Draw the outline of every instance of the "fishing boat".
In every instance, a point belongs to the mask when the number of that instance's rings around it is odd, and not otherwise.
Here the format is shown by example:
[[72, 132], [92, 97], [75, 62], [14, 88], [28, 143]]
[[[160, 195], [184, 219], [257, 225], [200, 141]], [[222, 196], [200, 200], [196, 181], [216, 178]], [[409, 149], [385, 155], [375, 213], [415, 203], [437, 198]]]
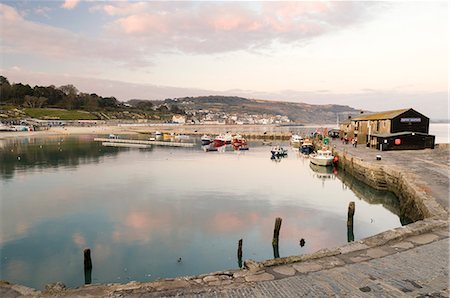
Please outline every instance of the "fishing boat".
[[290, 140], [291, 146], [296, 148], [300, 147], [301, 143], [302, 145], [303, 138], [300, 136], [296, 134], [295, 134], [293, 135], [292, 135]]
[[332, 166], [334, 158], [331, 151], [324, 148], [324, 149], [316, 151], [318, 152], [316, 153], [310, 154], [310, 162], [313, 164], [320, 166]]
[[231, 144], [232, 138], [233, 137], [229, 134], [220, 134], [214, 138], [213, 142], [215, 146], [221, 146], [227, 144]]
[[306, 154], [306, 155], [310, 154], [314, 151], [314, 147], [311, 140], [307, 139], [304, 139], [302, 144], [300, 148], [301, 153]]
[[247, 143], [246, 139], [241, 136], [242, 135], [237, 134], [232, 136], [232, 140], [231, 144], [234, 146], [246, 146], [247, 144]]
[[271, 149], [272, 158], [273, 157], [282, 157], [287, 156], [287, 150], [283, 148], [280, 146], [276, 146]]
[[213, 140], [211, 136], [205, 134], [201, 137], [201, 141], [202, 145], [206, 145], [210, 144]]

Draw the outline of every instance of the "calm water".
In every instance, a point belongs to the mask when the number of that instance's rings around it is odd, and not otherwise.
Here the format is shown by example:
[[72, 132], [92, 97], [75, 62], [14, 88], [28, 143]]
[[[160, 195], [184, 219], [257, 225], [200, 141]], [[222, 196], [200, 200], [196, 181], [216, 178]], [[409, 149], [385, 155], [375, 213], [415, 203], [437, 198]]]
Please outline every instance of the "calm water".
[[[375, 191], [347, 177], [339, 178], [332, 173], [317, 173], [309, 166], [309, 161], [290, 150], [288, 157], [276, 163], [270, 159], [270, 147], [250, 142], [250, 151], [203, 152], [199, 145], [189, 149], [155, 147], [149, 150], [103, 147], [89, 137], [28, 138], [0, 142], [1, 232], [0, 245], [1, 279], [39, 288], [50, 282], [61, 281], [70, 287], [84, 284], [83, 265], [83, 248], [91, 247], [93, 266], [92, 281], [96, 283], [154, 280], [158, 278], [191, 275], [239, 267], [236, 258], [237, 241], [243, 237], [243, 259], [265, 260], [274, 257], [271, 242], [275, 217], [283, 217], [280, 235], [280, 256], [286, 256], [313, 252], [321, 248], [336, 246], [347, 243], [346, 217], [348, 202], [356, 201], [354, 236], [357, 240], [401, 225], [396, 198], [390, 193]], [[304, 248], [298, 244], [301, 238], [307, 240]]]

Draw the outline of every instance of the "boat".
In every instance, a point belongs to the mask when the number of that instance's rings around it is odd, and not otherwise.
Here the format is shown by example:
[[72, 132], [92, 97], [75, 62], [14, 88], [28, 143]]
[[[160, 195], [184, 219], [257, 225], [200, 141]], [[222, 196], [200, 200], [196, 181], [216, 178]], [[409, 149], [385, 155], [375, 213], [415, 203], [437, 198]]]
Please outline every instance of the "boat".
[[332, 166], [333, 164], [334, 156], [333, 156], [331, 151], [324, 148], [322, 150], [318, 150], [317, 153], [310, 154], [310, 162], [313, 164], [320, 166]]
[[233, 135], [232, 142], [230, 143], [234, 146], [232, 147], [245, 147], [247, 146], [247, 142], [246, 139], [241, 136], [242, 135], [236, 134], [238, 135]]
[[190, 137], [188, 135], [182, 134], [176, 134], [174, 137], [175, 140], [181, 140], [179, 141], [184, 140], [188, 140]]
[[215, 146], [221, 146], [227, 144], [231, 144], [232, 138], [233, 137], [229, 134], [220, 134], [214, 138], [213, 142]]
[[314, 147], [311, 140], [307, 139], [304, 139], [302, 144], [300, 148], [301, 153], [308, 155], [309, 154], [313, 153], [314, 149]]
[[271, 149], [272, 157], [282, 157], [287, 156], [287, 150], [283, 148], [280, 146], [276, 146]]
[[292, 135], [290, 140], [291, 146], [295, 147], [296, 148], [300, 147], [301, 143], [302, 145], [303, 138], [300, 136], [296, 134]]
[[206, 145], [210, 144], [213, 140], [211, 136], [205, 134], [201, 137], [201, 141], [202, 145]]

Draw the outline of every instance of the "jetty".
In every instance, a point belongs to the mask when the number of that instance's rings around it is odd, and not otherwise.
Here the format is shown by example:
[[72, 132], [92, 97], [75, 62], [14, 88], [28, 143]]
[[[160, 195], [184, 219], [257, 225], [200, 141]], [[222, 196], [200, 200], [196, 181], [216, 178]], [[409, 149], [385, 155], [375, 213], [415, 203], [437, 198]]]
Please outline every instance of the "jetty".
[[103, 147], [104, 146], [113, 147], [118, 147], [135, 148], [144, 149], [153, 147], [152, 146], [152, 145], [143, 144], [125, 143], [107, 142], [102, 142]]
[[99, 138], [94, 138], [94, 141], [103, 142], [102, 144], [107, 143], [116, 144], [116, 145], [113, 146], [118, 146], [117, 144], [128, 144], [147, 145], [165, 146], [172, 147], [192, 147], [195, 145], [192, 143], [170, 142], [156, 141], [144, 140], [122, 139]]

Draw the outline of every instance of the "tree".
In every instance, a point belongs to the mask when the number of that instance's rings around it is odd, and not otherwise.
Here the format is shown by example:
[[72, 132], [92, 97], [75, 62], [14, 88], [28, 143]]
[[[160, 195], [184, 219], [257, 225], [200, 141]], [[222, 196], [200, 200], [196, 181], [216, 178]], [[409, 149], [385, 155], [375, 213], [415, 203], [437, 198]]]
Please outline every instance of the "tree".
[[3, 103], [4, 102], [10, 99], [11, 93], [11, 86], [7, 78], [3, 76], [0, 76], [0, 99]]
[[24, 97], [27, 95], [32, 96], [33, 94], [33, 90], [28, 84], [24, 85], [20, 83], [16, 84], [11, 85], [11, 95], [10, 95], [13, 100], [13, 102], [19, 105], [22, 105], [24, 101]]
[[178, 106], [176, 105], [171, 105], [170, 108], [170, 112], [174, 113], [175, 114], [185, 114], [185, 111]]
[[10, 84], [7, 78], [3, 76], [0, 76], [0, 85], [1, 85], [5, 84], [10, 86]]
[[58, 89], [62, 91], [66, 96], [75, 96], [77, 95], [79, 91], [78, 90], [74, 85], [70, 84], [66, 85], [64, 85], [59, 87]]
[[145, 100], [141, 101], [136, 104], [136, 108], [137, 108], [143, 111], [149, 111], [153, 109], [153, 103], [152, 103], [149, 101], [143, 101]]
[[24, 98], [24, 102], [23, 105], [24, 107], [33, 108], [41, 108], [47, 100], [47, 98], [43, 97], [39, 97], [26, 95]]

